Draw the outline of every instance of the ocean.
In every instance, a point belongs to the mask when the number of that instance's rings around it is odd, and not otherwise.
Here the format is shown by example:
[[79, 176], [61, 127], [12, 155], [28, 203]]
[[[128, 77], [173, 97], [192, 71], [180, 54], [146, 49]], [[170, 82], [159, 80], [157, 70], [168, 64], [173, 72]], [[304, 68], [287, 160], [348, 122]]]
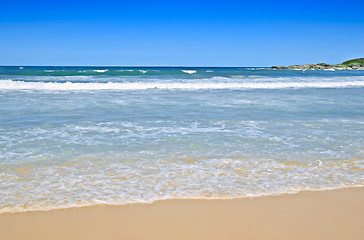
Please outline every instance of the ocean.
[[274, 70], [269, 68], [169, 67], [58, 67], [2, 66], [0, 70], [0, 213], [27, 211], [37, 211], [104, 204], [119, 205], [134, 203], [151, 203], [158, 200], [171, 199], [227, 199], [363, 186], [364, 182], [364, 71], [332, 70]]

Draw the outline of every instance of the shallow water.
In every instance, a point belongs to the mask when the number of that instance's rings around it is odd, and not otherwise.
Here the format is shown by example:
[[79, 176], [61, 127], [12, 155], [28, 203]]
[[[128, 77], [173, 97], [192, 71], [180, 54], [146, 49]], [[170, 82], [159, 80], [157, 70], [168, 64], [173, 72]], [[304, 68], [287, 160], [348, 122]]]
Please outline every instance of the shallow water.
[[364, 71], [284, 70], [274, 70], [262, 68], [187, 68], [47, 67], [0, 67], [0, 212], [40, 210], [99, 204], [123, 204], [173, 198], [233, 198], [298, 192], [304, 190], [317, 190], [364, 185]]

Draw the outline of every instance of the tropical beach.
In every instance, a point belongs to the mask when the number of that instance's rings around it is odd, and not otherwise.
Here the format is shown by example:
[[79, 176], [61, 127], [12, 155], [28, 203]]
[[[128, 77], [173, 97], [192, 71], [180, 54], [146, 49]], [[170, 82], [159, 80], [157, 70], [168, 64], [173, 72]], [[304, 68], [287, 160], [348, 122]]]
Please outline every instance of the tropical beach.
[[364, 74], [363, 29], [363, 2], [296, 2], [188, 1], [178, 2], [74, 1], [61, 2], [41, 1], [3, 2], [0, 12], [0, 153], [0, 239], [82, 239], [281, 239], [364, 240], [364, 190]]
[[0, 99], [2, 103], [1, 132], [2, 145], [0, 218], [2, 239], [98, 239], [102, 238], [157, 239], [178, 238], [202, 239], [247, 238], [289, 239], [293, 236], [298, 239], [341, 239], [344, 235], [354, 239], [362, 239], [363, 161], [363, 100], [364, 73], [359, 70], [296, 70], [261, 68], [191, 68], [59, 67], [0, 67]]

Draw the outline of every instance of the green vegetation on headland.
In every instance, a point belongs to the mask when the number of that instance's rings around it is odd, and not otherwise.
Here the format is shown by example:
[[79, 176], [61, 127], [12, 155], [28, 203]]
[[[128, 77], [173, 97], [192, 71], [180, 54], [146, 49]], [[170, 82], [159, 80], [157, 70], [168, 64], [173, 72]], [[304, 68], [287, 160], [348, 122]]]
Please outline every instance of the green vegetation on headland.
[[324, 63], [312, 64], [296, 65], [292, 65], [287, 67], [281, 66], [272, 66], [272, 69], [329, 69], [348, 70], [364, 70], [364, 58], [356, 58], [358, 59], [354, 59], [346, 61], [340, 64], [331, 65], [329, 64]]

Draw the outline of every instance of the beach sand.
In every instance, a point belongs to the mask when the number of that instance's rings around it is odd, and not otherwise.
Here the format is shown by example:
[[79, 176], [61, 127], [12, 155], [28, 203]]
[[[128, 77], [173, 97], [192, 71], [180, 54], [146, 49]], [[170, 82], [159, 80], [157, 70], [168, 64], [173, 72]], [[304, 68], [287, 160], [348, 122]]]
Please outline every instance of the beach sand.
[[43, 212], [32, 212], [5, 214], [0, 215], [0, 240], [15, 240], [19, 239], [34, 240], [50, 239], [54, 240], [113, 239], [220, 239], [296, 239], [308, 239], [333, 240], [337, 239], [364, 240], [364, 188], [347, 188], [347, 189], [313, 192], [303, 192], [298, 194], [228, 200], [173, 200], [159, 201], [152, 204], [135, 204], [120, 206], [100, 206], [47, 211]]

